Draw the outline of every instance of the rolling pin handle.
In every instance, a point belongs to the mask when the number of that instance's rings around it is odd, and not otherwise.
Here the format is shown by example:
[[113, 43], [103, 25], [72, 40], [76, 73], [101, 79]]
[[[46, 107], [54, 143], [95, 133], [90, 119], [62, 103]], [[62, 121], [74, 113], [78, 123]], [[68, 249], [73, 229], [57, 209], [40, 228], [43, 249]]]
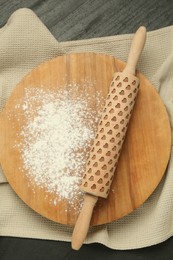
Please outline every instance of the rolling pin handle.
[[128, 73], [129, 74], [135, 75], [136, 70], [136, 66], [140, 56], [145, 44], [146, 38], [146, 29], [143, 25], [142, 27], [141, 25], [134, 35], [131, 46], [127, 61], [126, 66], [124, 70], [124, 72]]
[[89, 194], [85, 194], [84, 200], [84, 204], [78, 218], [73, 231], [72, 240], [72, 249], [77, 250], [79, 250], [83, 243], [87, 235], [90, 224], [91, 219], [92, 215], [93, 209], [98, 199], [98, 197]]

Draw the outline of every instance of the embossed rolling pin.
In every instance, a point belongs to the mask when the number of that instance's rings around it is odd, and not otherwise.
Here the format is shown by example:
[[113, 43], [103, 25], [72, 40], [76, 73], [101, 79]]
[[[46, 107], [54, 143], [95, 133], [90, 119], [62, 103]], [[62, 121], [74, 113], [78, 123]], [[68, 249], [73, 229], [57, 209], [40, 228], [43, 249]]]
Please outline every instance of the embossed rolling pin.
[[101, 118], [99, 122], [97, 132], [91, 149], [89, 158], [86, 165], [86, 170], [82, 180], [81, 189], [85, 192], [84, 203], [73, 231], [72, 240], [72, 249], [79, 250], [86, 237], [89, 227], [93, 209], [98, 199], [98, 197], [107, 198], [109, 193], [110, 187], [122, 147], [133, 108], [137, 96], [139, 85], [139, 80], [135, 75], [137, 62], [144, 46], [146, 37], [146, 29], [142, 26], [137, 31], [134, 36], [130, 50], [126, 66], [123, 72], [116, 72], [111, 83]]

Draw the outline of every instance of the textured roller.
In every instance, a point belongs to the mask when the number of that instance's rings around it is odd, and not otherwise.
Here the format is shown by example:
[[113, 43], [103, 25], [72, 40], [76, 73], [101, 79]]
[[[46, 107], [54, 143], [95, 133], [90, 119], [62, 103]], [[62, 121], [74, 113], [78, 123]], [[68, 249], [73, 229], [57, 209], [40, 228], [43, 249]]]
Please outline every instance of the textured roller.
[[86, 166], [86, 172], [83, 177], [81, 189], [86, 192], [94, 195], [100, 197], [106, 198], [108, 195], [115, 170], [121, 150], [128, 126], [137, 94], [138, 93], [139, 79], [132, 75], [123, 72], [115, 73], [113, 80], [110, 86], [105, 105], [98, 127], [95, 139], [92, 147], [90, 152], [90, 156]]

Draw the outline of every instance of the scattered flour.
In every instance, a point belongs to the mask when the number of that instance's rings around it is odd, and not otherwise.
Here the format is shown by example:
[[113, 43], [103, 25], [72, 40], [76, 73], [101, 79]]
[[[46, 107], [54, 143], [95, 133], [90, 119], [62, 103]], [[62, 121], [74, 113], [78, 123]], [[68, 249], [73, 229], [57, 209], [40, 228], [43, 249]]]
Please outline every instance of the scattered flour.
[[24, 97], [18, 105], [16, 105], [16, 109], [21, 109], [25, 119], [25, 124], [23, 125], [19, 134], [22, 138], [23, 142], [15, 145], [20, 152], [23, 162], [23, 169], [26, 173], [29, 180], [35, 185], [45, 189], [47, 193], [51, 193], [55, 194], [53, 204], [55, 205], [62, 200], [68, 200], [71, 206], [75, 205], [75, 201], [82, 193], [79, 188], [85, 168], [85, 164], [89, 154], [89, 150], [92, 141], [95, 135], [97, 125], [100, 115], [103, 99], [99, 92], [95, 93], [93, 85], [88, 85], [81, 86], [76, 83], [72, 83], [58, 90], [49, 90], [37, 87], [26, 88]]

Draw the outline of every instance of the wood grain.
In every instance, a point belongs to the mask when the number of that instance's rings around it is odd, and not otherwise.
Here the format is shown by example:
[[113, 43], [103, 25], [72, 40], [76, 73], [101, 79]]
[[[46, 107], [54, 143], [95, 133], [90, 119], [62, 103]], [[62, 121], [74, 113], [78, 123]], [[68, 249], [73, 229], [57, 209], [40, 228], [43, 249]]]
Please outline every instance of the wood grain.
[[[158, 94], [152, 85], [142, 74], [138, 72], [141, 83], [139, 93], [123, 147], [119, 162], [112, 185], [112, 189], [107, 199], [99, 199], [92, 218], [91, 224], [96, 225], [106, 223], [120, 218], [131, 212], [138, 207], [148, 198], [158, 185], [165, 171], [168, 161], [170, 153], [171, 137], [169, 119], [165, 108]], [[86, 79], [95, 83], [95, 91], [100, 90], [105, 98], [113, 75], [114, 71], [122, 71], [124, 67], [124, 63], [110, 56], [101, 54], [89, 53], [63, 55], [62, 56], [40, 65], [29, 74], [17, 85], [0, 116], [0, 123], [1, 127], [0, 132], [0, 161], [5, 174], [9, 182], [14, 190], [25, 203], [37, 212], [47, 218], [62, 224], [74, 225], [77, 218], [77, 212], [69, 205], [68, 201], [62, 201], [55, 206], [50, 205], [49, 201], [54, 198], [54, 194], [46, 196], [46, 190], [37, 188], [33, 191], [32, 185], [28, 185], [27, 176], [20, 170], [23, 163], [18, 152], [13, 145], [15, 140], [22, 141], [17, 134], [20, 130], [24, 121], [20, 113], [9, 120], [9, 113], [24, 95], [24, 88], [30, 86], [30, 87], [39, 86], [44, 89], [53, 89], [64, 86], [66, 82], [76, 82], [80, 84]], [[78, 200], [75, 204], [78, 205]], [[19, 121], [16, 119], [20, 117]]]
[[150, 0], [131, 1], [125, 0], [106, 0], [69, 0], [43, 0], [45, 1], [37, 0], [16, 0], [12, 1], [0, 0], [0, 27], [4, 25], [11, 14], [19, 8], [29, 8], [35, 12], [36, 14], [47, 27], [57, 40], [64, 41], [82, 39], [88, 39], [88, 38], [105, 36], [116, 35], [127, 33], [134, 33], [139, 26], [142, 25], [146, 26], [147, 31], [158, 29], [173, 24], [173, 1], [171, 0], [160, 1], [154, 0], [150, 1]]

